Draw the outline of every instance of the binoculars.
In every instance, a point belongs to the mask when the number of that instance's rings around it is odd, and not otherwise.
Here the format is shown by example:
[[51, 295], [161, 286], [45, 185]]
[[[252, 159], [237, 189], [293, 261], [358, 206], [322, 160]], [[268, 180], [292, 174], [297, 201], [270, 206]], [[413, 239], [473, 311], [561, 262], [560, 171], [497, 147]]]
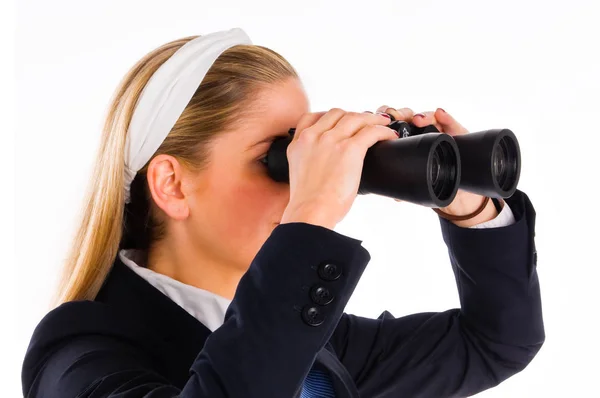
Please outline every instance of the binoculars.
[[[405, 201], [428, 207], [446, 207], [453, 201], [459, 188], [464, 190], [493, 198], [508, 198], [515, 192], [520, 176], [521, 165], [520, 148], [515, 134], [510, 129], [494, 129], [454, 136], [439, 132], [435, 126], [431, 125], [420, 128], [410, 123], [393, 119], [387, 127], [394, 129], [399, 133], [399, 139], [379, 141], [368, 149], [364, 160], [358, 194], [367, 194], [371, 193]], [[270, 146], [266, 160], [269, 176], [276, 181], [289, 183], [289, 166], [287, 158], [287, 147], [292, 140], [295, 128], [288, 131], [290, 136], [276, 139]]]

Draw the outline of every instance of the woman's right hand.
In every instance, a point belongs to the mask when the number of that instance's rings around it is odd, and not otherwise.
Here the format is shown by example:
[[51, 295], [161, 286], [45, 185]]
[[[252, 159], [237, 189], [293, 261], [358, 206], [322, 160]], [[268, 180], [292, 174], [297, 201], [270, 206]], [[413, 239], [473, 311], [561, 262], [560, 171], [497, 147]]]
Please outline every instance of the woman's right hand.
[[331, 229], [348, 213], [358, 193], [364, 160], [367, 150], [378, 141], [395, 139], [399, 138], [396, 131], [386, 126], [391, 122], [390, 118], [380, 114], [348, 112], [338, 108], [334, 108], [326, 112], [308, 113], [302, 116], [296, 128], [294, 136], [287, 149], [289, 168], [290, 199], [280, 223], [303, 222], [322, 226]]

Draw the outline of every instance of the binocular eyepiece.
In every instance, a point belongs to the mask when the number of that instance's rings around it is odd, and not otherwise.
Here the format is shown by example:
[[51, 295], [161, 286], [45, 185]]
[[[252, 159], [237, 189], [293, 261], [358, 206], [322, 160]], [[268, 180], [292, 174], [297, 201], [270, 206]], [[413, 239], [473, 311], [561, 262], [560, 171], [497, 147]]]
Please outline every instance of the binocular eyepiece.
[[[515, 134], [510, 129], [494, 129], [454, 136], [439, 132], [435, 126], [431, 125], [420, 128], [410, 123], [395, 120], [387, 126], [399, 132], [400, 137], [395, 140], [379, 141], [367, 150], [364, 161], [358, 194], [372, 193], [429, 207], [446, 207], [453, 201], [459, 188], [468, 191], [493, 198], [508, 198], [514, 194], [519, 180], [521, 167], [520, 148]], [[280, 182], [289, 182], [289, 166], [287, 158], [287, 147], [292, 140], [295, 129], [289, 129], [290, 136], [276, 139], [272, 144], [267, 154], [268, 173], [273, 180]]]

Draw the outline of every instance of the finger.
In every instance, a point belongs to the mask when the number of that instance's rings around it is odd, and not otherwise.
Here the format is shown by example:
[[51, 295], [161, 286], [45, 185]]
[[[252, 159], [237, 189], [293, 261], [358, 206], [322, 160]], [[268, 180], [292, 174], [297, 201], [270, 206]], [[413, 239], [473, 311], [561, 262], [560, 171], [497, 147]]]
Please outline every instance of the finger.
[[300, 135], [299, 133], [305, 129], [313, 125], [328, 112], [326, 111], [321, 111], [323, 112], [307, 113], [303, 114], [299, 120], [296, 125], [295, 130], [292, 141], [296, 141]]
[[410, 122], [414, 113], [411, 108], [396, 108], [390, 107], [386, 105], [383, 105], [377, 108], [377, 112], [382, 112], [387, 113], [394, 117], [395, 120]]
[[455, 135], [460, 135], [467, 134], [468, 130], [459, 123], [449, 114], [444, 110], [442, 108], [438, 108], [435, 113], [435, 118], [442, 127], [444, 132], [445, 132], [452, 136]]
[[358, 113], [354, 112], [348, 112], [339, 120], [334, 129], [326, 133], [331, 138], [338, 140], [351, 137], [357, 133], [358, 131], [366, 126], [373, 125], [378, 125], [387, 126], [391, 120], [387, 117], [383, 116], [380, 114]]
[[414, 115], [412, 119], [413, 124], [418, 127], [424, 127], [430, 125], [434, 125], [440, 132], [443, 131], [442, 125], [436, 120], [435, 116], [433, 111], [428, 111], [426, 112], [421, 112]]
[[389, 114], [394, 117], [395, 120], [400, 121], [411, 122], [414, 112], [409, 108], [400, 108], [396, 109], [396, 108], [389, 107], [384, 110], [384, 112]]
[[298, 140], [300, 136], [309, 137], [316, 140], [323, 132], [333, 128], [336, 124], [346, 113], [343, 109], [337, 108], [333, 108], [328, 111], [311, 114], [304, 114], [298, 123], [292, 142], [294, 142]]
[[394, 140], [399, 138], [396, 131], [386, 126], [378, 125], [367, 125], [358, 131], [355, 135], [350, 138], [350, 140], [355, 142], [362, 151], [363, 158], [368, 149], [376, 143], [385, 140]]
[[401, 116], [396, 118], [397, 120], [404, 121], [409, 123], [411, 122], [414, 115], [414, 111], [412, 109], [408, 108], [404, 108], [397, 109], [398, 114]]

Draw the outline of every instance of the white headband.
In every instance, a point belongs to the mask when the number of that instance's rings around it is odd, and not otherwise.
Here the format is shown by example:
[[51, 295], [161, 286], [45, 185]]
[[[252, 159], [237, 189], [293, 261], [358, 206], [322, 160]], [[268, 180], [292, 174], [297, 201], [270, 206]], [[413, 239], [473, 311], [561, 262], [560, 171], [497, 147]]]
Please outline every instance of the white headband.
[[126, 203], [130, 203], [130, 186], [137, 172], [146, 164], [162, 143], [191, 99], [210, 67], [222, 53], [231, 47], [242, 44], [252, 44], [251, 39], [240, 27], [227, 30], [215, 32], [200, 36], [188, 42], [175, 52], [151, 77], [141, 93], [133, 113], [126, 138], [125, 153], [125, 179], [124, 186]]

